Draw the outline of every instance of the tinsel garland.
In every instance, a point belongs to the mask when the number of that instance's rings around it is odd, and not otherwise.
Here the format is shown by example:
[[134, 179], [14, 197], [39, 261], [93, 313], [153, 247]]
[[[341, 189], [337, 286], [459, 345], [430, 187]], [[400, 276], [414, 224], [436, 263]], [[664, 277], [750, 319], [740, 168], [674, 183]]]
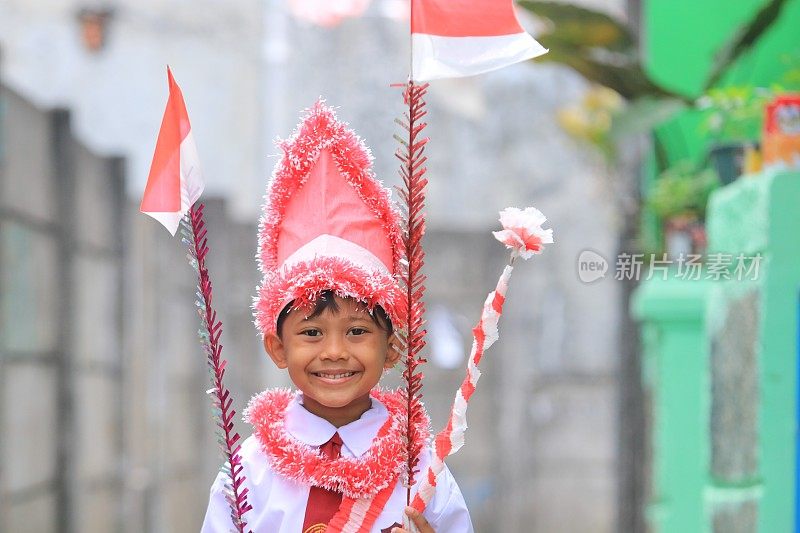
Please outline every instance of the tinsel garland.
[[408, 108], [403, 117], [395, 120], [403, 130], [403, 136], [397, 134], [393, 136], [401, 145], [395, 155], [401, 161], [400, 174], [404, 185], [399, 192], [402, 200], [401, 207], [404, 218], [403, 244], [406, 258], [401, 278], [406, 295], [406, 333], [400, 340], [404, 343], [405, 353], [403, 376], [408, 415], [404, 437], [406, 445], [406, 469], [404, 479], [407, 490], [407, 503], [411, 503], [411, 488], [414, 484], [422, 449], [425, 444], [418, 437], [416, 428], [418, 423], [425, 415], [422, 403], [422, 373], [418, 367], [428, 361], [420, 354], [425, 344], [424, 311], [425, 276], [421, 271], [424, 264], [424, 254], [422, 239], [425, 232], [425, 218], [424, 211], [427, 180], [425, 176], [427, 158], [424, 154], [428, 139], [420, 135], [426, 124], [422, 120], [427, 112], [424, 98], [429, 84], [418, 85], [410, 80], [405, 87], [404, 101]]
[[232, 396], [223, 381], [227, 363], [222, 357], [222, 346], [220, 342], [222, 326], [212, 305], [212, 285], [205, 262], [209, 249], [207, 243], [207, 231], [203, 217], [204, 204], [195, 204], [180, 222], [182, 241], [189, 249], [187, 257], [198, 276], [198, 282], [195, 302], [201, 319], [201, 326], [198, 332], [199, 338], [207, 357], [208, 368], [213, 387], [207, 391], [212, 401], [212, 410], [217, 429], [216, 433], [220, 451], [225, 462], [222, 469], [228, 479], [225, 485], [225, 495], [230, 507], [231, 519], [237, 533], [245, 533], [247, 524], [243, 515], [253, 508], [247, 501], [248, 490], [244, 485], [245, 478], [240, 453], [240, 436], [234, 427], [234, 417], [236, 413], [232, 406]]
[[[341, 493], [347, 498], [358, 499], [372, 498], [383, 489], [394, 484], [403, 466], [403, 456], [402, 427], [406, 422], [404, 397], [396, 392], [376, 388], [371, 391], [371, 396], [384, 404], [389, 414], [367, 451], [362, 456], [331, 459], [324, 457], [317, 447], [311, 446], [290, 436], [285, 426], [285, 411], [297, 393], [286, 389], [269, 389], [253, 397], [244, 412], [244, 419], [253, 425], [255, 436], [269, 461], [272, 471], [303, 485], [314, 486]], [[429, 436], [427, 417], [418, 429], [424, 443]]]

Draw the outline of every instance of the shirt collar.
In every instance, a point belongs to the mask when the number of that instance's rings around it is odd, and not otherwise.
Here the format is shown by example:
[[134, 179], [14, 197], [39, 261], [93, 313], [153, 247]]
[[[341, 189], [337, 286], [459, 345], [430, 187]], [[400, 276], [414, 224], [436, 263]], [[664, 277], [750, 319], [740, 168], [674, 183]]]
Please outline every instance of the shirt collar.
[[365, 453], [370, 447], [374, 438], [388, 417], [388, 411], [382, 403], [373, 397], [371, 407], [359, 419], [338, 428], [326, 420], [311, 413], [302, 405], [302, 393], [298, 392], [288, 406], [285, 412], [285, 428], [295, 438], [311, 446], [320, 446], [329, 440], [337, 430], [342, 439], [344, 446], [353, 456], [359, 456]]

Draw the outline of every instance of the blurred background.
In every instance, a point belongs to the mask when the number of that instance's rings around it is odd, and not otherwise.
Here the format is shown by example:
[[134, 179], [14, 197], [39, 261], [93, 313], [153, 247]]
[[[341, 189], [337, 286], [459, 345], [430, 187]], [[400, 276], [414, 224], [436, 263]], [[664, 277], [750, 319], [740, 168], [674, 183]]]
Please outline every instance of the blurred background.
[[[463, 369], [481, 304], [507, 257], [492, 235], [499, 209], [533, 204], [549, 216], [557, 243], [516, 271], [497, 343], [482, 361], [483, 380], [471, 404], [467, 446], [448, 463], [460, 483], [478, 532], [775, 533], [798, 531], [798, 381], [800, 285], [800, 99], [800, 0], [585, 0], [573, 3], [518, 0], [520, 19], [550, 53], [539, 59], [473, 78], [432, 82], [429, 94], [429, 170], [427, 251], [429, 348], [424, 395], [436, 430], [442, 428]], [[254, 392], [289, 383], [266, 359], [249, 311], [258, 276], [254, 260], [257, 217], [276, 153], [273, 140], [291, 134], [300, 112], [322, 95], [374, 150], [376, 174], [389, 185], [398, 184], [394, 118], [404, 112], [400, 88], [408, 73], [408, 0], [1, 0], [0, 5], [0, 532], [192, 532], [202, 524], [210, 485], [220, 465], [208, 397], [209, 379], [197, 336], [193, 273], [184, 246], [138, 209], [167, 95], [166, 64], [170, 64], [186, 99], [205, 179], [215, 303], [224, 323], [224, 354], [238, 414]]]

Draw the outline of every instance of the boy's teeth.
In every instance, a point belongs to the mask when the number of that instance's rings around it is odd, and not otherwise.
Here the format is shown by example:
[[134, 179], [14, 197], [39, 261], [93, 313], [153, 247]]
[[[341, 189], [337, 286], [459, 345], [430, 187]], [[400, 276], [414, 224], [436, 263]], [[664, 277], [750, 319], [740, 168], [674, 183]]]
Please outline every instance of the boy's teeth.
[[355, 372], [338, 373], [338, 374], [323, 373], [319, 372], [321, 373], [317, 373], [318, 376], [331, 379], [339, 379], [347, 377], [349, 377], [355, 374]]

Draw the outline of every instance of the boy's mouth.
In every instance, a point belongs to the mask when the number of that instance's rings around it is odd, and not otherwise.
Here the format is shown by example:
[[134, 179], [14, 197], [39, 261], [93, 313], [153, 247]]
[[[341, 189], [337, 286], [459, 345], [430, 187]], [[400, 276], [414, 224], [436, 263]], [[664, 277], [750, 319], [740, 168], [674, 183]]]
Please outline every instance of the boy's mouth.
[[355, 375], [358, 372], [352, 371], [337, 371], [333, 372], [312, 372], [312, 375], [323, 379], [330, 380], [341, 380], [349, 378]]

